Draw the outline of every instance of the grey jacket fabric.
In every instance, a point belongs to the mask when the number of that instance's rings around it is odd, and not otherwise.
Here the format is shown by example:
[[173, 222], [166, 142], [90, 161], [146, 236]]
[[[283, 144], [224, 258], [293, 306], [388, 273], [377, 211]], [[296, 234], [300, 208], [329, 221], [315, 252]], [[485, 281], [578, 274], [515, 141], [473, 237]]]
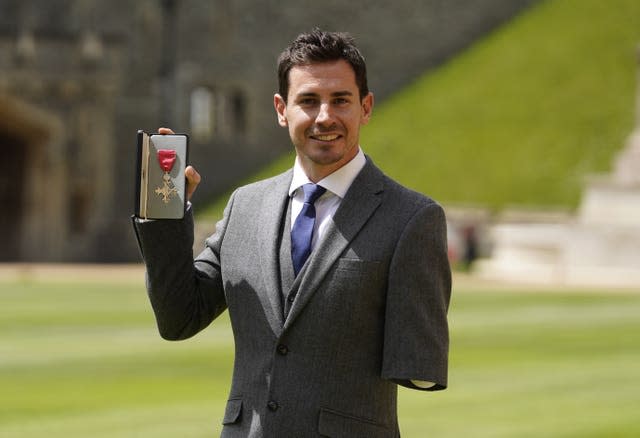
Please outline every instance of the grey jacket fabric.
[[413, 387], [409, 380], [435, 381], [437, 390], [447, 386], [448, 331], [446, 315], [450, 298], [451, 278], [446, 245], [446, 222], [442, 208], [430, 198], [404, 188], [384, 175], [369, 159], [342, 201], [324, 238], [317, 246], [298, 276], [284, 284], [280, 261], [285, 220], [292, 171], [239, 189], [232, 195], [214, 235], [207, 239], [204, 251], [193, 260], [192, 252], [193, 226], [190, 212], [183, 220], [133, 221], [147, 271], [147, 288], [161, 335], [168, 339], [185, 339], [197, 333], [228, 307], [235, 340], [235, 360], [231, 389], [224, 417], [222, 437], [399, 437], [397, 414], [397, 384]]

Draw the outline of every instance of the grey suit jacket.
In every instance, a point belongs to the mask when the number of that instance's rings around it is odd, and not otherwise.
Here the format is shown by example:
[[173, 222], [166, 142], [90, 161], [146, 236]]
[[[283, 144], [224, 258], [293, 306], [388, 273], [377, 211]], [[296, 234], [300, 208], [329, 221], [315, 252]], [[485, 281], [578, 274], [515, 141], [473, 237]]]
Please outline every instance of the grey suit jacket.
[[447, 386], [448, 329], [446, 315], [450, 298], [451, 278], [446, 245], [446, 222], [442, 208], [430, 198], [404, 188], [384, 175], [369, 159], [343, 200], [327, 232], [292, 285], [283, 291], [278, 260], [292, 171], [237, 189], [231, 197], [214, 235], [207, 239], [205, 249], [194, 261], [192, 255], [193, 225], [190, 213], [184, 220], [133, 221], [147, 271], [147, 288], [161, 334], [165, 339], [185, 339], [197, 333], [228, 307], [235, 340], [235, 361], [231, 388], [223, 423], [223, 437], [399, 437], [396, 406], [397, 384], [411, 386], [410, 379], [436, 382], [436, 390]]

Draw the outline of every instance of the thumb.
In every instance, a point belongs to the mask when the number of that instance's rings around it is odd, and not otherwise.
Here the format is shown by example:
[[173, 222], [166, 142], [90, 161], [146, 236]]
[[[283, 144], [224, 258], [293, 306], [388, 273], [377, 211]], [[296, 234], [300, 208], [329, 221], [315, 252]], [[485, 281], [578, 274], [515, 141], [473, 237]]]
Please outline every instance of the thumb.
[[187, 200], [190, 200], [197, 187], [201, 180], [201, 176], [200, 175], [193, 166], [187, 166], [185, 170], [185, 176], [187, 180]]

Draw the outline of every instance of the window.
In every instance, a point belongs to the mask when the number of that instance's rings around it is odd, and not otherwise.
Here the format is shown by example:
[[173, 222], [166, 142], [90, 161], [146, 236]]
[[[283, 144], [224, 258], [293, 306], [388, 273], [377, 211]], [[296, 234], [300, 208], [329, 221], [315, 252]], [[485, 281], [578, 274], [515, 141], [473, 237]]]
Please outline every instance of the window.
[[213, 135], [216, 122], [215, 111], [215, 102], [213, 93], [207, 87], [197, 87], [192, 91], [190, 99], [190, 117], [191, 131], [193, 136], [196, 141], [205, 142], [210, 140]]
[[190, 122], [192, 135], [196, 141], [203, 142], [210, 141], [214, 135], [223, 140], [235, 139], [244, 135], [247, 128], [247, 118], [246, 99], [243, 93], [238, 90], [230, 92], [213, 92], [209, 87], [201, 86], [196, 88], [191, 92], [190, 103]]

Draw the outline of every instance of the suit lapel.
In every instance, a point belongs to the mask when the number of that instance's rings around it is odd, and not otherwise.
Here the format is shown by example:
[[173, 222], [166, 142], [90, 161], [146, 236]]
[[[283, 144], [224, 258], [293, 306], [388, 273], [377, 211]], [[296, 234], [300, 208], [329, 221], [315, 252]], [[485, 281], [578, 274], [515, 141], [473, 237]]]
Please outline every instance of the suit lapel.
[[300, 290], [285, 322], [284, 329], [290, 327], [293, 322], [318, 288], [329, 270], [378, 207], [381, 201], [381, 194], [383, 190], [383, 173], [367, 158], [367, 163], [352, 184], [340, 205], [327, 229], [326, 234], [311, 255], [309, 260], [294, 282], [293, 288]]
[[260, 247], [260, 256], [262, 273], [265, 289], [265, 294], [259, 294], [259, 296], [275, 335], [280, 335], [284, 323], [283, 319], [281, 298], [280, 271], [278, 266], [280, 233], [288, 200], [288, 191], [293, 172], [289, 171], [276, 178], [273, 185], [264, 193], [262, 205], [259, 210], [260, 214], [259, 222], [264, 232]]

